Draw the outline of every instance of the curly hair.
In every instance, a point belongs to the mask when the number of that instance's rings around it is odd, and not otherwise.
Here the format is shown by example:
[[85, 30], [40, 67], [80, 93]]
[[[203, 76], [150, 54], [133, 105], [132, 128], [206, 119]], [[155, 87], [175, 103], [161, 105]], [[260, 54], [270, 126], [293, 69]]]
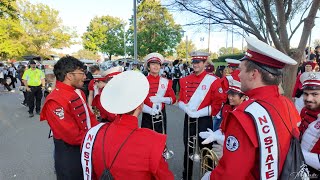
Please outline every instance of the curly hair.
[[57, 80], [61, 82], [63, 82], [67, 73], [72, 72], [78, 69], [83, 70], [84, 68], [84, 63], [79, 60], [78, 59], [71, 56], [64, 56], [66, 57], [62, 57], [54, 66], [54, 67], [53, 71], [55, 75]]

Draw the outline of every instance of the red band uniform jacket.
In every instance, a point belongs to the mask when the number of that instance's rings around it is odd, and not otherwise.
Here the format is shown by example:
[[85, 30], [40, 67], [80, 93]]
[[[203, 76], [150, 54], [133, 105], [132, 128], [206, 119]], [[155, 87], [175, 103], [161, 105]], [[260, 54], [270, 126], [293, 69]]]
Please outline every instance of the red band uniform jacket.
[[[266, 86], [258, 88], [245, 92], [250, 98], [250, 100], [244, 102], [237, 107], [234, 111], [230, 112], [226, 120], [225, 140], [223, 150], [223, 155], [219, 162], [218, 166], [212, 171], [210, 179], [213, 180], [228, 180], [232, 179], [243, 180], [247, 180], [260, 179], [260, 156], [259, 143], [255, 126], [254, 121], [251, 116], [244, 112], [247, 106], [255, 100], [262, 100], [268, 102], [266, 103], [258, 101], [268, 112], [273, 122], [278, 139], [279, 155], [279, 175], [280, 175], [290, 144], [291, 135], [288, 131], [283, 122], [276, 111], [277, 110], [281, 115], [288, 128], [291, 128], [290, 117], [295, 131], [299, 132], [296, 125], [300, 120], [299, 115], [292, 102], [285, 97], [280, 95], [277, 86]], [[235, 137], [238, 141], [238, 146], [231, 151], [226, 148], [227, 144], [226, 142], [229, 136]], [[276, 110], [268, 104], [267, 103], [272, 104], [276, 109]]]
[[221, 107], [223, 100], [223, 91], [221, 87], [221, 83], [220, 79], [216, 76], [215, 75], [211, 75], [204, 71], [204, 72], [198, 75], [192, 74], [186, 77], [180, 79], [180, 88], [179, 101], [181, 101], [186, 104], [189, 103], [190, 99], [206, 75], [214, 76], [217, 79], [209, 86], [211, 87], [201, 87], [204, 88], [210, 88], [206, 96], [205, 97], [197, 110], [199, 110], [208, 106], [211, 106], [211, 116], [215, 116], [217, 114]]
[[[114, 122], [103, 125], [97, 134], [93, 149], [92, 158], [93, 170], [92, 179], [99, 179], [102, 174], [105, 167], [104, 163], [102, 146], [104, 146], [104, 154], [106, 163], [106, 167], [110, 167], [111, 163], [113, 160], [121, 145], [133, 130], [137, 128], [128, 139], [119, 153], [110, 171], [113, 177], [118, 180], [141, 180], [160, 179], [173, 180], [174, 177], [162, 155], [165, 147], [166, 139], [166, 135], [160, 134], [146, 128], [138, 128], [138, 119], [134, 116], [123, 114], [125, 115], [118, 115]], [[103, 136], [108, 125], [109, 127], [106, 132], [105, 139], [103, 142]]]
[[[150, 88], [149, 87], [149, 92], [144, 102], [144, 104], [150, 107], [151, 109], [153, 106], [153, 104], [150, 99], [151, 96], [155, 96], [158, 90], [160, 80], [160, 76], [158, 76], [148, 75], [147, 78], [149, 82]], [[176, 101], [176, 97], [174, 92], [172, 88], [172, 80], [168, 80], [168, 86], [165, 94], [164, 97], [170, 97], [171, 99], [171, 104], [174, 104]], [[162, 103], [162, 109], [164, 109], [165, 105], [165, 103]], [[165, 86], [161, 84], [160, 86]]]
[[[57, 80], [56, 87], [47, 97], [40, 115], [40, 121], [47, 121], [53, 133], [54, 138], [62, 140], [67, 143], [71, 145], [80, 145], [88, 129], [86, 121], [86, 115], [84, 106], [82, 101], [78, 94], [75, 92], [75, 88], [58, 81]], [[88, 108], [87, 104], [84, 105], [87, 106], [90, 118], [91, 126], [92, 127], [98, 124], [94, 114]], [[81, 94], [85, 102], [86, 101], [84, 93], [81, 90]]]

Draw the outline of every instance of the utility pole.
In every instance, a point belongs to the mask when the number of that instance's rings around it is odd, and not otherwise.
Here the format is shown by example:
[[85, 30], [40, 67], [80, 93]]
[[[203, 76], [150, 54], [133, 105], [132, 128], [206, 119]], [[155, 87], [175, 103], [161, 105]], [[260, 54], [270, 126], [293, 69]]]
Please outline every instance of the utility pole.
[[137, 16], [136, 18], [137, 14], [137, 7], [135, 6], [137, 6], [136, 2], [137, 4], [136, 0], [132, 0], [134, 1], [134, 61], [137, 61], [137, 24], [136, 20], [137, 22]]
[[209, 30], [208, 35], [208, 53], [210, 53], [210, 35], [211, 31], [210, 33], [211, 29], [211, 25], [210, 22], [211, 24], [210, 19], [209, 17], [209, 28], [208, 32]]
[[188, 35], [186, 35], [186, 61], [188, 61]]

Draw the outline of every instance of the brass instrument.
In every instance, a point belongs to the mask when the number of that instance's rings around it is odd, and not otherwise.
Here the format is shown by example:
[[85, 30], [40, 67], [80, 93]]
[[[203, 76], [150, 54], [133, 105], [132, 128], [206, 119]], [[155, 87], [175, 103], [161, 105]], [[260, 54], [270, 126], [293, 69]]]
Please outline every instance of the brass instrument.
[[[162, 134], [166, 134], [163, 120], [163, 115], [162, 111], [159, 111], [159, 113], [155, 115], [153, 115], [151, 116], [152, 120], [152, 126], [154, 131], [156, 131], [155, 128], [155, 124], [157, 123], [161, 123], [162, 127]], [[174, 153], [173, 151], [168, 149], [166, 144], [165, 149], [163, 155], [164, 158], [167, 159], [171, 159], [173, 157]], [[157, 109], [160, 109], [159, 105], [156, 105]]]
[[[187, 154], [188, 154], [190, 159], [195, 162], [200, 162], [200, 157], [201, 159], [199, 152], [199, 145], [198, 138], [199, 140], [198, 133], [199, 135], [198, 128], [198, 120], [200, 119], [196, 118], [192, 123], [191, 121], [189, 115], [188, 118], [188, 126], [187, 147]], [[193, 135], [191, 135], [190, 130], [190, 126], [191, 124], [195, 124], [196, 128], [195, 134]], [[189, 177], [188, 172], [189, 174], [189, 160], [187, 160], [187, 178]], [[190, 156], [190, 148], [194, 149], [193, 150], [192, 154]]]
[[202, 177], [206, 172], [211, 171], [218, 165], [219, 159], [215, 152], [214, 151], [210, 149], [205, 147], [206, 148], [201, 149], [200, 156], [201, 154], [201, 159], [200, 163], [201, 167], [200, 173], [200, 177]]

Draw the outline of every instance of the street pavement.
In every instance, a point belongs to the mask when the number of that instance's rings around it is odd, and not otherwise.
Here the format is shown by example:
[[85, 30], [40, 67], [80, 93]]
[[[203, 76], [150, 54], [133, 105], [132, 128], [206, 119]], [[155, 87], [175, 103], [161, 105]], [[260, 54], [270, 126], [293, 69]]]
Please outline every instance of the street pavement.
[[[53, 142], [52, 138], [48, 139], [49, 127], [47, 123], [39, 121], [39, 115], [35, 115], [32, 119], [28, 117], [28, 108], [21, 105], [23, 96], [21, 92], [17, 91], [13, 93], [4, 91], [2, 86], [0, 86], [0, 180], [20, 179], [23, 180], [55, 180], [53, 156]], [[168, 148], [174, 151], [174, 157], [168, 161], [170, 168], [174, 174], [176, 179], [180, 179], [182, 174], [183, 160], [183, 123], [184, 113], [175, 106], [167, 106], [168, 127], [168, 140], [167, 144]], [[140, 116], [139, 121], [142, 120]]]

